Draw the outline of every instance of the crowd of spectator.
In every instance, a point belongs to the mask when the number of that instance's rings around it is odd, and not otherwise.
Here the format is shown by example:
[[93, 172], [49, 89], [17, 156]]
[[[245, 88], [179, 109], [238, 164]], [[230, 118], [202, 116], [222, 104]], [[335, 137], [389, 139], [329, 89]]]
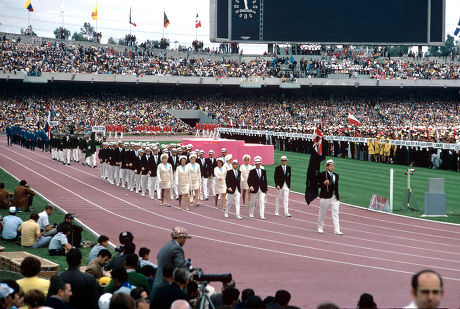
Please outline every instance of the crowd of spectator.
[[[371, 99], [359, 97], [319, 97], [285, 98], [277, 96], [232, 96], [214, 95], [192, 96], [137, 96], [125, 95], [75, 96], [62, 94], [58, 95], [16, 96], [10, 95], [0, 98], [0, 131], [4, 132], [7, 126], [27, 123], [28, 116], [35, 129], [37, 114], [44, 129], [48, 111], [51, 111], [51, 120], [59, 121], [59, 126], [52, 129], [56, 132], [63, 132], [71, 128], [76, 132], [83, 132], [90, 129], [90, 125], [115, 125], [124, 126], [126, 133], [136, 133], [137, 126], [171, 126], [174, 133], [190, 133], [193, 129], [188, 125], [168, 113], [167, 109], [192, 110], [201, 110], [206, 113], [222, 126], [262, 130], [307, 133], [312, 133], [317, 124], [318, 119], [322, 120], [325, 135], [369, 137], [383, 136], [393, 139], [406, 139], [422, 141], [455, 143], [459, 136], [460, 106], [455, 99], [418, 99], [379, 97]], [[351, 125], [347, 120], [350, 112], [362, 123], [359, 127]]]
[[[174, 76], [193, 76], [223, 78], [228, 77], [237, 77], [241, 78], [254, 77], [277, 77], [281, 78], [284, 72], [280, 70], [279, 64], [286, 63], [282, 58], [276, 56], [272, 59], [265, 57], [257, 57], [250, 60], [239, 61], [235, 60], [213, 60], [204, 54], [199, 59], [166, 57], [163, 53], [145, 49], [135, 48], [121, 52], [109, 46], [93, 46], [85, 48], [75, 43], [63, 43], [42, 41], [37, 39], [34, 43], [26, 43], [14, 39], [10, 40], [2, 40], [0, 46], [0, 70], [7, 72], [25, 72], [30, 75], [38, 75], [42, 72], [88, 73], [103, 74], [127, 74], [140, 76], [147, 75]], [[296, 77], [326, 77], [330, 74], [345, 74], [351, 76], [366, 75], [374, 79], [460, 79], [460, 64], [453, 62], [441, 62], [437, 59], [425, 60], [421, 62], [404, 59], [396, 59], [378, 58], [379, 54], [345, 50], [338, 51], [326, 51], [327, 58], [321, 60], [302, 58], [299, 63], [290, 60], [291, 69]], [[238, 52], [238, 47], [231, 44], [224, 52]], [[299, 49], [297, 53], [310, 54]], [[162, 49], [167, 42], [160, 43]]]

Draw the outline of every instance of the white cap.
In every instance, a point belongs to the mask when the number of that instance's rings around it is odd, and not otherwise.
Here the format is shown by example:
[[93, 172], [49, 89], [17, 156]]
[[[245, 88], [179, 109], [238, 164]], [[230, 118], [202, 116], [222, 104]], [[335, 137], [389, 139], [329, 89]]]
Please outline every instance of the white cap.
[[200, 150], [199, 153], [200, 154], [204, 154], [205, 153], [204, 150]]
[[121, 141], [120, 139], [117, 143], [119, 144], [123, 142]]
[[330, 159], [326, 161], [326, 165], [328, 165], [335, 164], [333, 160], [331, 159]]
[[189, 157], [192, 158], [193, 157], [197, 158], [197, 156], [195, 152], [192, 152]]
[[145, 151], [151, 151], [151, 150], [148, 146], [147, 148], [146, 146]]
[[287, 156], [281, 156], [280, 160], [283, 161], [287, 161]]
[[171, 152], [177, 152], [177, 149], [176, 148], [172, 148]]
[[249, 158], [250, 161], [251, 157], [249, 154], [245, 154], [245, 156], [244, 154], [242, 160], [243, 158], [243, 162], [246, 157]]
[[15, 206], [11, 206], [10, 208], [9, 206], [9, 213], [16, 213], [17, 212], [17, 208]]
[[160, 158], [162, 161], [163, 157], [164, 157], [168, 158], [168, 154], [164, 153], [163, 153]]
[[237, 165], [238, 163], [238, 159], [237, 161], [236, 159], [232, 161], [232, 164], [236, 163]]
[[225, 156], [225, 161], [228, 161], [232, 159], [232, 154], [229, 154]]
[[210, 154], [214, 154], [214, 149], [213, 151], [212, 149], [207, 152]]
[[222, 148], [221, 151], [222, 152], [227, 152], [226, 148]]
[[183, 159], [187, 160], [187, 157], [183, 155], [182, 154], [179, 158], [179, 162], [180, 161]]
[[110, 293], [106, 293], [102, 295], [101, 296], [98, 301], [98, 305], [99, 309], [109, 309], [112, 296], [112, 294]]
[[222, 157], [218, 157], [216, 160], [216, 162], [219, 161], [223, 163], [224, 163], [224, 161]]
[[256, 156], [254, 159], [254, 163], [257, 164], [261, 164], [262, 162], [262, 158], [260, 156]]
[[136, 151], [138, 151], [138, 153], [142, 153], [145, 152], [141, 149], [140, 149]]

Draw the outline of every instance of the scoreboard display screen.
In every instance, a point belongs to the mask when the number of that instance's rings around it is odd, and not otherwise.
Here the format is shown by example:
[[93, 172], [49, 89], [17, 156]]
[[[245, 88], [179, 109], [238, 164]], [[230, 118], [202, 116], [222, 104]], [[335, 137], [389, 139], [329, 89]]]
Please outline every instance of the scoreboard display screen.
[[445, 34], [445, 0], [377, 0], [373, 1], [363, 0], [211, 0], [211, 41], [216, 42], [232, 41], [254, 43], [303, 43], [381, 45], [434, 45], [443, 43]]

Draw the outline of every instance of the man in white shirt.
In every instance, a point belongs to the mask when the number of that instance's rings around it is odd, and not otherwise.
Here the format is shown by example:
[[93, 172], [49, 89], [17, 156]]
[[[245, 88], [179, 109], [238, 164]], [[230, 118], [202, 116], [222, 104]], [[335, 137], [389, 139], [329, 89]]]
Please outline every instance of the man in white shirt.
[[443, 294], [443, 282], [442, 277], [438, 273], [433, 270], [429, 269], [425, 269], [413, 275], [411, 283], [412, 288], [411, 293], [413, 300], [409, 305], [403, 308], [437, 308], [440, 304]]
[[40, 226], [40, 230], [44, 231], [43, 237], [44, 236], [53, 236], [57, 233], [57, 229], [52, 225], [49, 224], [49, 216], [53, 214], [54, 210], [54, 206], [49, 204], [47, 204], [43, 212], [39, 213], [39, 218], [37, 222]]

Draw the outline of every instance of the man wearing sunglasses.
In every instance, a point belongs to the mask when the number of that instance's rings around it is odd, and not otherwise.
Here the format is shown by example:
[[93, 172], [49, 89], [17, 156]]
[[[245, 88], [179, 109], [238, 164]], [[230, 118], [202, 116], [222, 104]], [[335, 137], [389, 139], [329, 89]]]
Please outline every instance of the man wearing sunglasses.
[[413, 299], [412, 303], [403, 308], [438, 308], [442, 298], [443, 294], [443, 282], [441, 276], [436, 272], [430, 269], [426, 269], [419, 272], [413, 275], [411, 284], [412, 286], [411, 293], [414, 299]]

